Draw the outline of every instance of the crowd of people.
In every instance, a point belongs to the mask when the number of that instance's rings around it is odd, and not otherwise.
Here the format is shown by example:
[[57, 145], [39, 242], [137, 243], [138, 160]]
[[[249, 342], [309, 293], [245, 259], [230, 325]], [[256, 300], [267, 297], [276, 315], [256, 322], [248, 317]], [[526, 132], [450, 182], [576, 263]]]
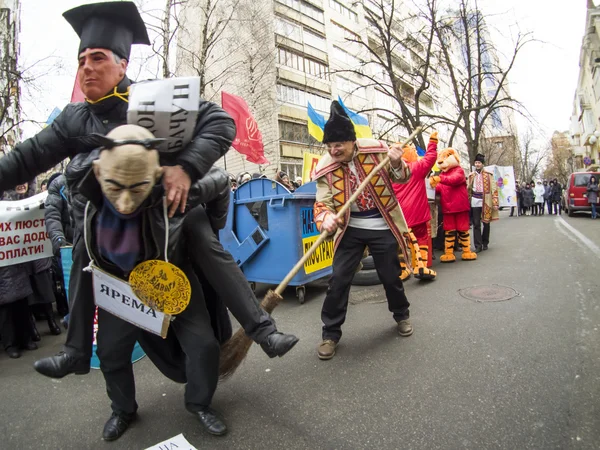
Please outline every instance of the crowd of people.
[[[266, 174], [256, 173], [249, 174], [251, 173], [244, 171], [235, 176], [232, 174], [228, 174], [230, 182], [231, 190], [236, 191], [238, 187], [247, 182], [254, 179], [258, 179], [267, 178]], [[285, 171], [278, 170], [275, 175], [274, 180], [286, 187], [290, 191], [292, 192], [302, 186], [303, 182], [301, 177], [296, 177], [292, 182], [289, 176]]]
[[[68, 306], [66, 298], [60, 261], [59, 246], [54, 251], [54, 257], [0, 267], [0, 340], [9, 358], [20, 358], [23, 350], [36, 350], [41, 337], [36, 322], [42, 320], [47, 322], [49, 333], [53, 335], [61, 335], [61, 328], [56, 321], [56, 315], [65, 318], [68, 314]], [[64, 219], [59, 215], [58, 224], [56, 220], [56, 201], [50, 192], [46, 202], [45, 216], [47, 230], [54, 238], [58, 232], [64, 239]], [[16, 201], [28, 198], [36, 194], [36, 182], [32, 181], [15, 186], [14, 190], [6, 191], [2, 196], [3, 201]], [[39, 192], [44, 192], [49, 187], [56, 188], [55, 180], [59, 177], [59, 173], [41, 182]], [[70, 220], [67, 212], [66, 221]], [[67, 322], [63, 320], [63, 326]]]
[[517, 181], [515, 185], [517, 200], [517, 207], [511, 207], [510, 217], [527, 216], [541, 216], [545, 214], [545, 209], [547, 209], [547, 213], [551, 215], [558, 215], [562, 214], [563, 204], [563, 187], [556, 178], [552, 180], [521, 182]]

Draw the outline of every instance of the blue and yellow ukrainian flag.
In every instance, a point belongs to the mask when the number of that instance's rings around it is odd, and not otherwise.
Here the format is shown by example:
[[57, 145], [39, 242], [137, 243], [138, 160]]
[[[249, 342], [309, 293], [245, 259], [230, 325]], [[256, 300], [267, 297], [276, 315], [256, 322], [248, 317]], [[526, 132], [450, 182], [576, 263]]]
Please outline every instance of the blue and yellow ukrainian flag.
[[324, 132], [325, 121], [324, 117], [315, 111], [309, 101], [308, 103], [307, 109], [308, 117], [308, 128], [309, 134], [320, 142], [323, 140]]
[[340, 105], [345, 111], [353, 123], [357, 139], [358, 138], [373, 138], [372, 132], [369, 126], [368, 119], [352, 111], [345, 106], [340, 96], [338, 96], [338, 101]]

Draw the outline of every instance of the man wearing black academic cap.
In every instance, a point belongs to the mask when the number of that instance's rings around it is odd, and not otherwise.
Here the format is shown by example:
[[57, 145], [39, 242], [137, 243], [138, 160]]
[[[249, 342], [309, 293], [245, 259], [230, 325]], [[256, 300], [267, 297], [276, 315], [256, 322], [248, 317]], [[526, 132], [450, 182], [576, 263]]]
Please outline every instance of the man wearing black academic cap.
[[[133, 2], [108, 2], [85, 5], [67, 11], [64, 16], [80, 37], [78, 80], [86, 99], [83, 103], [69, 104], [52, 124], [30, 139], [20, 144], [0, 161], [0, 192], [47, 170], [66, 158], [71, 158], [66, 174], [72, 199], [75, 230], [71, 284], [70, 322], [64, 351], [53, 357], [37, 361], [34, 368], [44, 375], [59, 378], [71, 373], [82, 374], [89, 372], [89, 362], [92, 350], [93, 317], [92, 278], [81, 270], [90, 262], [81, 243], [81, 230], [85, 200], [78, 190], [78, 183], [89, 170], [89, 154], [96, 146], [86, 137], [92, 133], [106, 134], [126, 121], [130, 81], [125, 74], [132, 44], [150, 44], [142, 18]], [[298, 341], [294, 336], [278, 333], [271, 318], [262, 310], [235, 262], [219, 243], [211, 230], [212, 221], [202, 207], [196, 207], [187, 213], [184, 230], [191, 244], [190, 255], [199, 257], [192, 261], [219, 293], [246, 331], [270, 357], [281, 356]], [[205, 175], [219, 170], [210, 168], [228, 150], [235, 135], [235, 125], [230, 116], [217, 105], [201, 99], [198, 110], [198, 120], [191, 143], [179, 152], [160, 155], [164, 169], [163, 182], [170, 207], [170, 215], [185, 211], [192, 182], [207, 180], [204, 187], [219, 192], [220, 184]], [[224, 185], [228, 193], [227, 178], [224, 174]]]
[[473, 236], [476, 254], [488, 249], [490, 234], [490, 225], [491, 221], [498, 220], [499, 216], [498, 189], [492, 174], [484, 170], [485, 158], [483, 154], [477, 154], [474, 163], [475, 171], [470, 174], [467, 181], [470, 202], [473, 227]]
[[[345, 320], [351, 284], [356, 269], [359, 265], [366, 246], [370, 249], [378, 275], [384, 286], [390, 312], [397, 323], [397, 330], [400, 336], [409, 337], [414, 331], [409, 319], [409, 306], [400, 277], [401, 270], [398, 255], [399, 247], [405, 256], [406, 261], [410, 261], [403, 235], [408, 229], [391, 183], [406, 183], [411, 177], [410, 169], [402, 159], [402, 148], [397, 144], [389, 148], [384, 142], [373, 139], [357, 139], [353, 124], [339, 102], [333, 101], [331, 107], [331, 114], [324, 128], [324, 142], [328, 153], [320, 160], [313, 178], [317, 183], [317, 191], [314, 209], [315, 222], [319, 230], [334, 233], [334, 249], [333, 270], [322, 309], [321, 317], [323, 322], [322, 341], [318, 348], [318, 357], [322, 360], [332, 359], [342, 335], [341, 327]], [[335, 219], [336, 214], [364, 179], [387, 155], [391, 163], [374, 177], [343, 218]]]

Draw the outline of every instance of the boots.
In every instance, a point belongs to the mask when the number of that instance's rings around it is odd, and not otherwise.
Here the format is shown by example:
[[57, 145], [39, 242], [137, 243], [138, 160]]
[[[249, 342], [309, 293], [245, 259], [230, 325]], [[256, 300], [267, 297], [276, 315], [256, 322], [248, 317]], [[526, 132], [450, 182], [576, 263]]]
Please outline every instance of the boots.
[[462, 253], [462, 260], [477, 260], [477, 254], [471, 251], [470, 235], [469, 231], [458, 231], [459, 239], [459, 244], [463, 250]]
[[419, 248], [420, 260], [418, 268], [418, 273], [415, 274], [415, 278], [422, 280], [432, 280], [436, 278], [437, 274], [435, 271], [427, 267], [429, 248], [425, 245], [421, 245]]
[[440, 257], [440, 262], [445, 263], [450, 263], [455, 262], [456, 258], [454, 254], [455, 243], [457, 234], [457, 230], [449, 230], [445, 232], [445, 253]]
[[40, 335], [37, 329], [36, 322], [34, 317], [30, 312], [29, 317], [29, 325], [31, 338], [33, 342], [39, 342], [41, 339]]
[[54, 318], [54, 314], [53, 310], [52, 305], [51, 303], [47, 304], [44, 304], [44, 309], [49, 328], [51, 334], [54, 335], [60, 335], [61, 333], [61, 329], [56, 322]]
[[399, 254], [399, 258], [401, 270], [400, 278], [403, 282], [409, 279], [411, 275], [411, 271], [409, 269], [407, 265], [403, 254]]

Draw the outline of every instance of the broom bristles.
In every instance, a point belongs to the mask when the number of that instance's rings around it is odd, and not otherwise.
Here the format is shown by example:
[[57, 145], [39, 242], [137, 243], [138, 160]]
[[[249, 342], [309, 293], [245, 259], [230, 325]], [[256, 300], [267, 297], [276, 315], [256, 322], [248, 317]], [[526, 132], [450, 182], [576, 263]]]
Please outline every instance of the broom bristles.
[[[221, 381], [233, 375], [233, 374], [245, 359], [253, 341], [247, 336], [241, 327], [228, 341], [221, 346], [219, 374]], [[269, 314], [276, 308], [283, 298], [274, 291], [269, 290], [261, 303], [262, 308]]]

